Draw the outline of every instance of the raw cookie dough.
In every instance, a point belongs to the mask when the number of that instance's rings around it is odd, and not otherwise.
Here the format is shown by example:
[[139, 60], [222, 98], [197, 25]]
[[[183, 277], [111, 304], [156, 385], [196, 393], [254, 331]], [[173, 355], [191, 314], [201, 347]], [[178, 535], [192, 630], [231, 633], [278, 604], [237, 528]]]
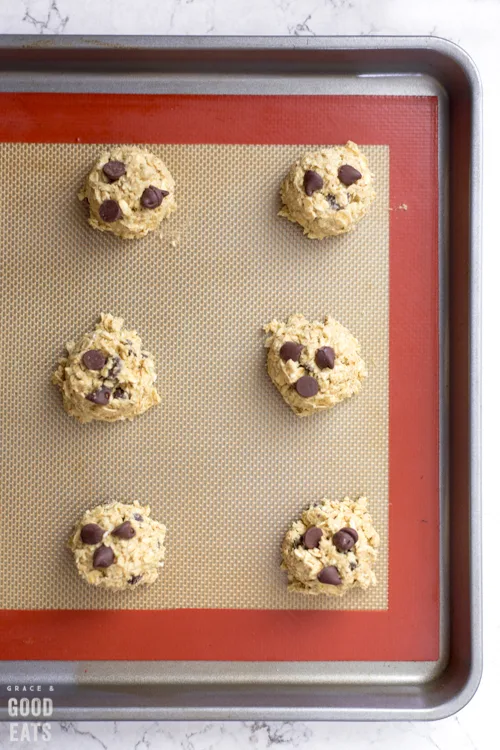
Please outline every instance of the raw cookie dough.
[[364, 497], [352, 501], [347, 497], [340, 502], [324, 499], [303, 512], [300, 519], [293, 523], [282, 542], [282, 568], [288, 572], [288, 587], [290, 591], [306, 594], [324, 594], [334, 596], [341, 596], [351, 589], [358, 588], [366, 589], [377, 582], [372, 569], [380, 542], [366, 508], [368, 500]]
[[150, 152], [141, 148], [121, 146], [104, 152], [100, 157], [87, 177], [85, 184], [79, 193], [80, 200], [87, 200], [90, 214], [89, 222], [92, 227], [101, 231], [108, 231], [124, 239], [131, 239], [143, 237], [158, 227], [162, 220], [169, 216], [176, 208], [174, 193], [175, 184], [172, 176], [162, 160]]
[[137, 501], [132, 504], [116, 503], [99, 506], [87, 511], [76, 526], [69, 542], [69, 546], [73, 553], [78, 572], [92, 585], [115, 589], [131, 589], [141, 585], [151, 584], [158, 578], [158, 569], [162, 566], [165, 553], [165, 543], [166, 526], [151, 519], [149, 506], [141, 506]]
[[52, 377], [52, 382], [61, 389], [64, 407], [67, 412], [83, 423], [94, 420], [113, 421], [133, 418], [162, 401], [155, 387], [157, 377], [153, 358], [142, 349], [142, 342], [136, 331], [123, 330], [123, 319], [101, 313], [101, 319], [96, 325], [94, 331], [84, 334], [79, 341], [65, 344], [69, 355], [62, 359]]
[[366, 213], [374, 199], [373, 178], [366, 159], [354, 142], [348, 141], [345, 146], [338, 146], [304, 154], [291, 168], [281, 186], [281, 195], [283, 206], [279, 214], [302, 226], [305, 234], [312, 239], [321, 239], [350, 232]]
[[307, 416], [319, 410], [326, 409], [355, 394], [360, 390], [362, 381], [367, 375], [365, 364], [360, 355], [358, 341], [348, 330], [330, 316], [326, 317], [323, 324], [317, 321], [309, 322], [303, 315], [297, 314], [290, 317], [287, 322], [271, 321], [264, 329], [269, 335], [264, 345], [268, 348], [267, 366], [269, 375], [285, 401], [298, 416]]

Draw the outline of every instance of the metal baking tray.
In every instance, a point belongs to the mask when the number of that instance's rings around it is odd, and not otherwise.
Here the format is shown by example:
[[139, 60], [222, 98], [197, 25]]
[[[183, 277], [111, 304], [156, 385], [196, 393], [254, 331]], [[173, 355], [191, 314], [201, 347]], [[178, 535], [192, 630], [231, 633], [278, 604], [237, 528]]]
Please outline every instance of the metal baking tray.
[[[247, 38], [31, 37], [4, 36], [0, 40], [0, 92], [49, 92], [231, 94], [311, 94], [433, 96], [438, 98], [440, 232], [440, 508], [441, 518], [440, 593], [440, 658], [434, 662], [216, 662], [206, 661], [90, 662], [4, 661], [1, 670], [1, 692], [5, 698], [8, 685], [50, 684], [57, 689], [53, 718], [58, 720], [95, 719], [186, 719], [351, 720], [438, 719], [460, 710], [474, 694], [481, 676], [480, 387], [481, 148], [481, 87], [475, 65], [463, 50], [448, 41], [431, 37]], [[0, 718], [8, 718], [5, 699], [0, 708]]]

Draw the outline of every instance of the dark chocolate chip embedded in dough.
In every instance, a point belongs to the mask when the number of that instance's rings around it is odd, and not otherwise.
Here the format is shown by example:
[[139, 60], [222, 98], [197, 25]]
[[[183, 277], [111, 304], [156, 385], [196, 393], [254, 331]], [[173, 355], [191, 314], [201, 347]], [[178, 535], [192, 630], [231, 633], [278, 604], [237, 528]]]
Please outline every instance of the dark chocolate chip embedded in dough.
[[320, 582], [324, 584], [337, 586], [342, 584], [342, 580], [340, 576], [339, 572], [336, 566], [327, 566], [319, 573], [317, 577]]
[[307, 529], [302, 538], [303, 544], [306, 549], [310, 549], [317, 548], [323, 535], [322, 530], [318, 527], [311, 527]]
[[126, 174], [126, 167], [124, 163], [120, 161], [116, 160], [110, 160], [103, 166], [102, 170], [104, 174], [111, 183], [116, 181], [122, 176]]
[[138, 521], [144, 521], [143, 516], [137, 513], [134, 514], [134, 519]]
[[98, 405], [108, 405], [111, 395], [111, 389], [104, 386], [99, 389], [87, 395], [86, 399]]
[[351, 571], [355, 570], [357, 567], [357, 563], [355, 562], [351, 562], [349, 568], [350, 566]]
[[168, 195], [168, 191], [162, 190], [154, 186], [150, 186], [143, 191], [140, 201], [143, 208], [150, 209], [155, 209], [160, 206], [165, 196]]
[[327, 194], [326, 198], [330, 206], [333, 210], [337, 211], [341, 209], [341, 207], [337, 201], [335, 196], [331, 194]]
[[334, 367], [335, 359], [335, 353], [332, 347], [325, 346], [318, 349], [315, 355], [315, 361], [317, 365], [320, 369], [331, 369]]
[[118, 203], [111, 199], [107, 199], [100, 205], [99, 209], [99, 213], [100, 217], [104, 222], [108, 223], [112, 223], [122, 218], [123, 215], [120, 207]]
[[113, 397], [119, 399], [123, 399], [127, 398], [127, 394], [125, 390], [124, 390], [120, 387], [116, 387], [113, 393]]
[[341, 529], [333, 535], [332, 540], [338, 551], [342, 552], [346, 552], [352, 549], [355, 545], [355, 541], [353, 537], [345, 529]]
[[94, 523], [90, 523], [83, 526], [80, 533], [81, 541], [85, 544], [93, 545], [99, 543], [102, 539], [104, 534], [104, 530], [98, 525]]
[[304, 190], [307, 195], [312, 197], [313, 193], [319, 190], [323, 187], [323, 180], [321, 176], [316, 172], [311, 170], [307, 170], [304, 174]]
[[318, 383], [314, 377], [308, 376], [303, 376], [296, 382], [295, 387], [297, 392], [301, 397], [306, 398], [312, 397], [316, 395], [319, 391], [319, 387]]
[[114, 356], [116, 357], [113, 357], [112, 364], [108, 374], [109, 379], [110, 378], [116, 378], [117, 376], [120, 372], [122, 368], [122, 361], [118, 356]]
[[354, 540], [355, 544], [357, 542], [359, 537], [357, 532], [354, 528], [350, 527], [344, 527], [340, 530], [351, 535]]
[[93, 568], [106, 568], [112, 565], [115, 559], [113, 550], [109, 547], [102, 545], [95, 550], [93, 557]]
[[87, 350], [82, 356], [82, 361], [85, 367], [90, 370], [98, 371], [102, 369], [105, 365], [107, 360], [107, 356], [102, 352], [98, 350]]
[[283, 344], [280, 349], [280, 357], [284, 362], [291, 360], [297, 362], [304, 347], [301, 345], [294, 342], [288, 341]]
[[114, 536], [122, 540], [126, 540], [130, 539], [135, 536], [136, 532], [132, 525], [128, 520], [115, 528], [111, 533]]
[[338, 171], [338, 176], [340, 181], [347, 187], [353, 184], [359, 180], [363, 176], [360, 172], [352, 166], [345, 164], [340, 167]]
[[143, 576], [141, 575], [135, 575], [137, 576], [132, 576], [127, 582], [130, 584], [136, 584], [141, 580]]

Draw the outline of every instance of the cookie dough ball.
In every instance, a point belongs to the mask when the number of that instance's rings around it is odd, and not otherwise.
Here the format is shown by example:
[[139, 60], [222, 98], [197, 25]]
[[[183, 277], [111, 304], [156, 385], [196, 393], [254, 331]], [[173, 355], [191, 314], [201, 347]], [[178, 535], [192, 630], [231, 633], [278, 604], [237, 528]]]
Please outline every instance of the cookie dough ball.
[[142, 342], [136, 331], [124, 330], [122, 318], [115, 318], [110, 314], [101, 314], [101, 319], [96, 325], [94, 331], [84, 334], [79, 341], [66, 343], [67, 356], [61, 360], [52, 378], [52, 382], [61, 389], [65, 411], [83, 423], [98, 420], [111, 422], [126, 419], [132, 419], [162, 401], [155, 388], [156, 376], [154, 360], [142, 347]]
[[281, 187], [281, 195], [283, 207], [279, 214], [302, 226], [305, 234], [312, 239], [322, 239], [326, 237], [344, 234], [352, 230], [359, 220], [363, 218], [374, 199], [373, 178], [366, 159], [355, 143], [348, 141], [345, 146], [338, 146], [304, 154], [291, 168]]
[[361, 357], [359, 344], [355, 337], [344, 327], [330, 316], [326, 317], [324, 323], [316, 321], [310, 322], [301, 314], [290, 316], [287, 322], [272, 321], [263, 329], [269, 334], [265, 344], [268, 349], [267, 367], [269, 375], [285, 401], [298, 416], [306, 416], [323, 409], [327, 409], [357, 393], [360, 389], [362, 381], [367, 375], [365, 364]]
[[305, 594], [323, 594], [333, 596], [341, 596], [351, 589], [358, 588], [366, 589], [377, 582], [372, 569], [380, 542], [367, 509], [367, 500], [364, 496], [352, 501], [347, 497], [340, 502], [326, 499], [304, 511], [300, 519], [294, 522], [285, 536], [282, 546], [282, 568], [288, 572], [288, 590]]
[[169, 216], [176, 208], [174, 193], [175, 184], [171, 174], [161, 159], [148, 151], [137, 147], [119, 147], [104, 152], [91, 170], [79, 195], [80, 200], [87, 200], [90, 214], [89, 222], [92, 227], [101, 231], [108, 231], [124, 239], [131, 239], [143, 237], [158, 227], [162, 220]]
[[114, 589], [132, 589], [142, 585], [152, 584], [158, 577], [159, 568], [164, 564], [166, 526], [151, 519], [149, 506], [142, 506], [137, 502], [126, 504], [118, 502], [112, 504], [99, 506], [87, 511], [76, 526], [73, 534], [69, 541], [69, 546], [73, 553], [78, 572], [89, 584]]

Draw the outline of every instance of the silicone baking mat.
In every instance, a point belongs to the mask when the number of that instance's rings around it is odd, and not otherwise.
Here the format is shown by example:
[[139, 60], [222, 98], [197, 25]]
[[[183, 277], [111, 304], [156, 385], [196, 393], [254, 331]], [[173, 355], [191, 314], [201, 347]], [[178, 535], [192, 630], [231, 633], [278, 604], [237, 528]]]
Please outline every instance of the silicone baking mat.
[[[216, 607], [261, 609], [385, 608], [387, 603], [388, 225], [388, 147], [365, 148], [380, 186], [373, 212], [355, 233], [320, 245], [307, 241], [297, 227], [277, 217], [277, 188], [287, 167], [307, 146], [155, 145], [153, 150], [167, 162], [178, 183], [176, 219], [142, 241], [127, 243], [91, 231], [85, 224], [85, 209], [75, 201], [77, 189], [101, 147], [64, 144], [5, 144], [0, 147], [0, 199], [19, 208], [6, 216], [1, 239], [7, 255], [7, 292], [3, 297], [4, 312], [19, 322], [4, 335], [7, 399], [14, 400], [19, 381], [24, 383], [23, 405], [5, 424], [7, 450], [13, 453], [5, 469], [12, 502], [5, 508], [0, 541], [0, 566], [10, 563], [11, 575], [2, 580], [1, 599], [5, 608], [39, 609]], [[111, 425], [74, 423], [61, 410], [61, 398], [49, 381], [63, 342], [89, 329], [99, 311], [117, 313], [140, 332], [156, 362], [163, 405], [133, 422]], [[279, 564], [280, 542], [290, 521], [312, 500], [359, 492], [369, 495], [374, 521], [383, 541], [377, 569], [380, 585], [344, 598], [288, 595]], [[283, 403], [266, 372], [262, 324], [300, 310], [312, 319], [332, 313], [360, 338], [370, 375], [361, 396], [313, 419], [298, 419]], [[165, 568], [156, 585], [118, 593], [97, 589], [76, 578], [73, 560], [64, 545], [73, 525], [87, 507], [114, 499], [151, 503], [153, 515], [168, 525]], [[25, 225], [25, 175], [36, 164], [30, 183], [30, 233], [15, 231]], [[30, 545], [33, 527], [25, 522], [27, 507], [38, 533], [37, 545]], [[30, 300], [31, 315], [25, 315], [25, 297]], [[10, 274], [22, 279], [22, 291]]]
[[[83, 97], [63, 97], [65, 105], [44, 135], [0, 146], [0, 199], [5, 216], [1, 232], [5, 260], [3, 318], [11, 321], [2, 338], [4, 398], [18, 407], [3, 412], [5, 498], [1, 530], [0, 565], [11, 572], [1, 580], [1, 602], [4, 609], [46, 616], [46, 610], [108, 610], [115, 619], [122, 609], [147, 610], [147, 617], [175, 607], [194, 618], [245, 610], [323, 610], [389, 612], [388, 555], [394, 538], [388, 532], [390, 446], [389, 441], [389, 383], [395, 371], [390, 352], [389, 308], [394, 297], [389, 285], [393, 255], [393, 223], [426, 209], [435, 215], [418, 181], [411, 180], [411, 158], [405, 202], [392, 201], [393, 149], [390, 139], [372, 146], [359, 136], [376, 176], [378, 198], [370, 214], [351, 235], [335, 240], [308, 242], [297, 227], [277, 217], [279, 183], [292, 160], [314, 144], [341, 142], [347, 137], [324, 132], [329, 119], [342, 113], [342, 97], [314, 97], [322, 127], [300, 127], [302, 138], [286, 144], [274, 140], [287, 116], [287, 98], [253, 97], [264, 117], [249, 140], [256, 113], [239, 111], [237, 98], [197, 97], [200, 132], [212, 114], [224, 123], [216, 139], [201, 132], [192, 144], [178, 126], [194, 101], [186, 97], [113, 97], [116, 106], [128, 108], [128, 135], [113, 142], [147, 142], [168, 164], [177, 182], [178, 213], [160, 232], [132, 244], [90, 230], [74, 194], [101, 146], [90, 141]], [[91, 327], [100, 310], [125, 317], [126, 325], [137, 329], [156, 360], [163, 405], [129, 424], [81, 426], [65, 415], [49, 377], [64, 343]], [[370, 510], [382, 538], [377, 588], [336, 599], [298, 597], [286, 593], [284, 574], [279, 571], [279, 542], [288, 524], [306, 505], [322, 497], [364, 493], [371, 499]], [[282, 318], [297, 310], [314, 319], [331, 312], [359, 338], [370, 375], [360, 395], [327, 413], [300, 420], [288, 409], [266, 376], [261, 326], [273, 317]], [[122, 594], [93, 590], [77, 578], [64, 544], [74, 522], [87, 507], [116, 498], [151, 503], [154, 516], [167, 524], [167, 553], [163, 572], [155, 587]], [[161, 138], [144, 137], [144, 116], [136, 108], [139, 101], [160, 106], [164, 131]], [[416, 132], [419, 149], [432, 146], [433, 100], [424, 99], [426, 122]], [[436, 317], [420, 329], [435, 356]], [[296, 97], [295, 117], [309, 117], [308, 97]], [[67, 118], [71, 123], [64, 139], [51, 130]], [[238, 111], [238, 125], [229, 138], [221, 133]], [[31, 114], [37, 98], [23, 95]], [[427, 525], [437, 518], [437, 497], [432, 518], [419, 519]], [[110, 140], [103, 124], [101, 142]], [[269, 124], [278, 132], [269, 139]]]

